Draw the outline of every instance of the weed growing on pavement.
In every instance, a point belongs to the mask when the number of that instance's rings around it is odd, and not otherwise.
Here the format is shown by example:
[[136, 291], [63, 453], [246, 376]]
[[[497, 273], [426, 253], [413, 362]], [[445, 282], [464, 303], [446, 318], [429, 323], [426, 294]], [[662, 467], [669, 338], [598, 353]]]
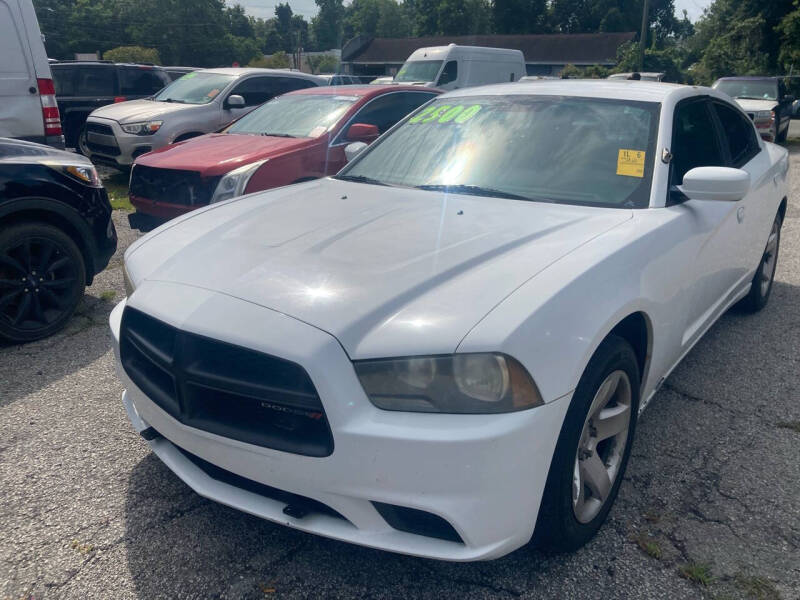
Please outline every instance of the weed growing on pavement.
[[649, 536], [641, 532], [634, 540], [638, 546], [644, 553], [653, 558], [660, 560], [663, 556], [662, 550], [659, 544]]
[[800, 420], [796, 420], [794, 421], [783, 421], [778, 423], [778, 427], [792, 430], [800, 434]]
[[713, 579], [711, 573], [711, 569], [709, 565], [704, 563], [691, 562], [679, 567], [679, 573], [685, 578], [706, 587], [711, 583]]
[[86, 543], [82, 543], [77, 540], [72, 540], [71, 547], [81, 554], [85, 555], [91, 552], [94, 548], [93, 544]]
[[110, 301], [114, 299], [117, 293], [113, 290], [106, 290], [102, 292], [101, 292], [99, 297], [101, 298], [99, 299], [106, 301]]
[[747, 599], [758, 600], [780, 600], [781, 597], [779, 592], [771, 581], [765, 577], [757, 576], [749, 576], [737, 575], [735, 579], [736, 583], [746, 595]]

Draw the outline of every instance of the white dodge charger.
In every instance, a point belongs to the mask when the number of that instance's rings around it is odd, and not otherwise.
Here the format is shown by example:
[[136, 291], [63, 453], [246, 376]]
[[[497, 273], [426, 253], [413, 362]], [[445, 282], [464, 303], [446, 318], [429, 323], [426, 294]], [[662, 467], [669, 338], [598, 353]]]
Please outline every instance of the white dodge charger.
[[759, 138], [751, 121], [728, 97], [709, 89], [643, 82], [557, 81], [472, 88], [446, 94], [412, 114], [358, 156], [336, 177], [254, 194], [200, 210], [166, 224], [129, 247], [125, 259], [128, 296], [110, 315], [126, 409], [132, 423], [166, 465], [198, 493], [251, 514], [325, 536], [392, 551], [449, 560], [496, 558], [533, 540], [556, 550], [575, 550], [591, 538], [606, 518], [623, 478], [638, 415], [674, 367], [722, 313], [735, 304], [751, 312], [763, 308], [770, 295], [787, 199], [788, 152]]

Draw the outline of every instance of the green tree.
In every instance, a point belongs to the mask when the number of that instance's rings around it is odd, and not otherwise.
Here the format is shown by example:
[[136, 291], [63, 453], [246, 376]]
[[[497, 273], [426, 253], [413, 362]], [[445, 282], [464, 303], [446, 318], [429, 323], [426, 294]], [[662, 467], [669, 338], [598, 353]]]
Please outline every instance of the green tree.
[[311, 20], [311, 26], [317, 47], [321, 50], [340, 48], [342, 44], [343, 26], [345, 11], [343, 0], [315, 0], [318, 10], [318, 14]]
[[117, 62], [144, 63], [161, 64], [160, 56], [157, 50], [153, 48], [146, 48], [139, 46], [119, 46], [103, 53], [102, 59]]
[[251, 61], [248, 66], [252, 67], [269, 68], [288, 68], [291, 64], [289, 55], [283, 51], [279, 51], [270, 56], [262, 56]]
[[800, 70], [800, 0], [797, 0], [794, 5], [796, 8], [782, 19], [776, 30], [781, 36], [781, 47], [778, 58], [781, 65], [785, 71], [794, 73], [796, 70]]
[[494, 0], [492, 4], [492, 14], [495, 32], [499, 34], [514, 34], [541, 33], [546, 31], [549, 25], [548, 20], [547, 0]]
[[440, 35], [469, 35], [491, 33], [492, 8], [487, 0], [440, 0], [437, 12], [437, 24], [436, 33]]

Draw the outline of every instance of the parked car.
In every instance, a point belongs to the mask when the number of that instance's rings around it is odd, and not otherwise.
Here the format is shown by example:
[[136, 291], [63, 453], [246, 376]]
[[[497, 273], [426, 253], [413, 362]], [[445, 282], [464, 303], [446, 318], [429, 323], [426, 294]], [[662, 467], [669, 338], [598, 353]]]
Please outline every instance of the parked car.
[[370, 143], [409, 113], [436, 96], [440, 91], [406, 86], [386, 88], [348, 86], [304, 89], [275, 98], [237, 121], [221, 133], [206, 135], [160, 149], [138, 158], [134, 164], [130, 180], [130, 200], [138, 212], [161, 218], [172, 218], [205, 205], [258, 191], [335, 174], [346, 164], [345, 146], [353, 142]]
[[447, 46], [420, 48], [412, 53], [394, 77], [393, 83], [422, 85], [448, 90], [497, 83], [517, 81], [527, 73], [523, 53], [519, 50], [471, 46], [462, 46], [451, 44]]
[[723, 313], [737, 302], [750, 312], [764, 308], [770, 296], [789, 190], [787, 149], [762, 141], [745, 113], [724, 94], [702, 87], [569, 80], [462, 90], [439, 96], [370, 146], [335, 176], [252, 195], [187, 215], [135, 242], [125, 256], [128, 295], [109, 316], [130, 421], [171, 470], [202, 495], [263, 518], [333, 538], [407, 554], [459, 561], [499, 557], [530, 541], [558, 550], [576, 550], [597, 532], [611, 508], [630, 458], [637, 418], [675, 366]]
[[654, 81], [662, 82], [666, 74], [662, 72], [624, 72], [620, 73], [615, 73], [608, 76], [607, 78], [613, 80], [631, 80]]
[[87, 158], [80, 155], [25, 141], [0, 138], [0, 340], [8, 342], [28, 342], [51, 335], [64, 326], [83, 297], [84, 288], [92, 282], [94, 276], [105, 268], [116, 249], [117, 237], [111, 217], [111, 206], [95, 169]]
[[164, 70], [155, 66], [121, 63], [106, 61], [60, 61], [51, 64], [57, 100], [67, 147], [74, 148], [79, 147], [79, 138], [89, 113], [102, 106], [152, 96], [172, 81]]
[[294, 90], [324, 85], [325, 81], [321, 78], [296, 71], [250, 68], [222, 68], [200, 70], [189, 73], [174, 81], [152, 98], [119, 103], [97, 109], [88, 118], [85, 127], [85, 141], [81, 150], [94, 161], [118, 167], [129, 167], [138, 156], [177, 141], [181, 141], [219, 129], [275, 96]]
[[376, 85], [391, 84], [395, 81], [393, 76], [381, 76], [383, 77], [378, 77], [369, 82], [371, 84]]
[[345, 74], [323, 74], [318, 76], [326, 80], [328, 85], [334, 86], [347, 85], [360, 85], [361, 81], [356, 77]]
[[162, 68], [168, 75], [171, 81], [173, 81], [179, 78], [188, 73], [193, 72], [200, 69], [197, 67], [192, 67], [170, 66], [166, 66]]
[[786, 87], [782, 78], [772, 77], [749, 76], [747, 77], [727, 77], [719, 79], [713, 84], [713, 88], [733, 98], [747, 113], [754, 122], [762, 138], [768, 141], [774, 141], [781, 142], [785, 141], [788, 134], [792, 113], [792, 104], [795, 98], [787, 93]]
[[0, 136], [38, 142], [62, 148], [64, 143], [58, 107], [56, 101], [51, 72], [34, 8], [31, 0], [9, 0], [0, 3], [0, 71]]

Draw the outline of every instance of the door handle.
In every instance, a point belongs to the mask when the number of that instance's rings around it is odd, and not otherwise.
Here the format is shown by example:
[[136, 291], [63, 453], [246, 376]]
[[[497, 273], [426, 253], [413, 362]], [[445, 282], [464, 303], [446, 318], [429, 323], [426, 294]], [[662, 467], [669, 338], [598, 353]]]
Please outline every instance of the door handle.
[[743, 222], [745, 214], [745, 209], [743, 206], [738, 208], [737, 213], [737, 220], [740, 224]]

